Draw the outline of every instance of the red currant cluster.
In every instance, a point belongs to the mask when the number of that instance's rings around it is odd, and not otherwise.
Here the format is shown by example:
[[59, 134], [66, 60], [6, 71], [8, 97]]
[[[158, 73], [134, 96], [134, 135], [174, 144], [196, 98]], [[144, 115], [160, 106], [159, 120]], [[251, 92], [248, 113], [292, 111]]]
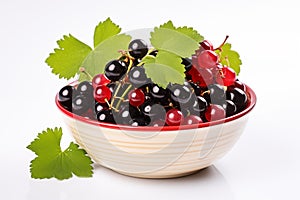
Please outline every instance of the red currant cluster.
[[[247, 102], [246, 86], [237, 79], [236, 74], [229, 66], [224, 66], [220, 63], [219, 58], [210, 42], [206, 40], [200, 43], [199, 48], [191, 58], [182, 58], [182, 63], [185, 67], [186, 80], [184, 84], [170, 83], [166, 88], [162, 88], [151, 80], [151, 77], [147, 77], [145, 70], [141, 61], [144, 56], [149, 55], [156, 56], [157, 51], [149, 48], [143, 40], [137, 39], [129, 43], [128, 51], [123, 51], [121, 57], [106, 64], [104, 72], [93, 77], [91, 81], [84, 81], [75, 86], [68, 85], [61, 89], [58, 96], [58, 100], [63, 107], [75, 114], [90, 118], [101, 122], [130, 125], [133, 126], [172, 126], [196, 124], [222, 119], [233, 115], [245, 109]], [[221, 50], [225, 42], [217, 49]], [[86, 73], [83, 68], [82, 73]]]
[[[206, 87], [208, 85], [216, 83], [225, 86], [229, 86], [233, 85], [236, 80], [236, 75], [235, 71], [231, 68], [227, 66], [223, 66], [219, 61], [219, 57], [215, 51], [212, 44], [207, 40], [205, 40], [200, 43], [200, 47], [192, 57], [192, 65], [190, 69], [186, 73], [190, 78], [191, 76], [192, 81], [202, 87]], [[227, 38], [227, 36], [225, 40], [217, 49], [222, 50], [222, 47], [225, 42]]]

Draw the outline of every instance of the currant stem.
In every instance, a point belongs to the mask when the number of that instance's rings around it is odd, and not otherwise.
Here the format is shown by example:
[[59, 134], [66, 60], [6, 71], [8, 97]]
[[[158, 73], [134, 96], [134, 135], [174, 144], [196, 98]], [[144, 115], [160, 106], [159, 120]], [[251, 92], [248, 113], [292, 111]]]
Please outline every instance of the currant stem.
[[205, 94], [210, 94], [210, 90], [208, 90], [203, 92], [199, 95], [202, 96]]
[[222, 47], [226, 42], [229, 37], [227, 34], [224, 40], [220, 46], [214, 49], [215, 50], [213, 51], [218, 50], [222, 51]]
[[120, 98], [120, 99], [117, 104], [116, 107], [116, 109], [118, 109], [122, 101], [122, 98], [123, 100], [126, 94], [127, 96], [127, 93], [131, 90], [132, 86], [131, 83], [126, 89]]
[[79, 70], [81, 72], [88, 76], [90, 79], [91, 80], [94, 78], [87, 72], [86, 71], [84, 67], [80, 67]]

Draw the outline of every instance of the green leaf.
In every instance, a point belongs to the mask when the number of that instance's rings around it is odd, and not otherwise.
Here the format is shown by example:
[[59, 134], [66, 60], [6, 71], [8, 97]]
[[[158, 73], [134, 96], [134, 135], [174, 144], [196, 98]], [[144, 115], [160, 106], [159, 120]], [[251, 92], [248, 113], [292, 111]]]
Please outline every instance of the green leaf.
[[164, 88], [166, 88], [169, 83], [174, 83], [183, 84], [185, 79], [184, 71], [185, 71], [184, 65], [181, 64], [182, 60], [181, 57], [172, 53], [164, 51], [159, 51], [156, 57], [152, 59], [141, 60], [145, 63], [144, 66], [146, 75], [151, 78], [153, 82]]
[[32, 178], [42, 179], [45, 178], [50, 178], [54, 177], [60, 180], [67, 179], [73, 176], [73, 174], [80, 177], [91, 177], [93, 173], [92, 160], [83, 149], [80, 149], [78, 145], [72, 142], [70, 144], [68, 148], [64, 151], [62, 151], [60, 145], [62, 134], [62, 128], [56, 128], [52, 129], [48, 128], [45, 132], [39, 133], [37, 137], [27, 148], [34, 152], [38, 156], [33, 160], [31, 162], [30, 169]]
[[119, 26], [112, 22], [110, 18], [108, 18], [104, 21], [99, 23], [96, 27], [94, 33], [94, 47], [95, 47], [99, 44], [106, 39], [115, 35], [116, 35], [121, 32], [121, 28]]
[[200, 35], [197, 31], [192, 28], [186, 26], [177, 28], [173, 25], [172, 21], [168, 21], [160, 26], [155, 28], [151, 35], [150, 41], [153, 46], [158, 52], [156, 57], [147, 56], [142, 59], [147, 76], [152, 79], [152, 81], [164, 88], [166, 88], [169, 83], [174, 83], [183, 84], [185, 79], [185, 70], [184, 65], [181, 64], [182, 58], [189, 57], [196, 52], [194, 51], [199, 48], [199, 43], [203, 40], [203, 36]]
[[185, 26], [176, 28], [173, 24], [171, 20], [169, 20], [169, 21], [159, 26], [161, 27], [158, 28], [164, 28], [174, 30], [186, 35], [190, 37], [195, 40], [195, 41], [199, 43], [199, 42], [203, 41], [204, 37], [201, 35], [195, 30], [191, 27], [189, 27]]
[[167, 51], [177, 55], [181, 57], [190, 57], [195, 51], [199, 47], [199, 43], [189, 36], [178, 31], [167, 28], [156, 28], [158, 27], [154, 28], [154, 32], [151, 32], [151, 36], [150, 40], [152, 45], [159, 51], [160, 50]]
[[[91, 76], [95, 76], [96, 74], [103, 73], [104, 71], [105, 65], [110, 61], [114, 59], [117, 59], [120, 55], [119, 50], [123, 50], [128, 48], [128, 45], [132, 38], [128, 35], [123, 34], [119, 34], [114, 36], [113, 36], [106, 39], [99, 44], [98, 45], [95, 49], [88, 54], [86, 58], [83, 62], [81, 66], [83, 66], [84, 67], [86, 72], [88, 72]], [[84, 75], [86, 74], [81, 73], [80, 76], [80, 81], [85, 80], [90, 78]]]
[[203, 41], [204, 37], [201, 35], [195, 30], [191, 27], [183, 26], [184, 27], [179, 27], [176, 29], [177, 31], [186, 35], [192, 38], [197, 42], [199, 43], [199, 42]]
[[79, 67], [81, 67], [81, 64], [86, 57], [91, 51], [92, 49], [87, 45], [83, 43], [74, 37], [70, 34], [68, 35], [70, 36], [63, 36], [63, 39], [57, 41], [59, 48], [54, 49], [54, 53], [50, 53], [49, 57], [47, 58], [45, 62], [52, 68], [52, 73], [59, 75], [59, 78], [64, 78], [69, 79], [75, 76], [78, 71]]
[[156, 58], [155, 56], [151, 55], [146, 55], [142, 60], [141, 62], [144, 63], [154, 63]]
[[176, 27], [174, 26], [172, 21], [170, 19], [169, 21], [161, 25], [160, 24], [160, 28], [164, 28], [176, 30]]
[[239, 55], [236, 51], [232, 50], [231, 49], [231, 45], [230, 43], [226, 43], [222, 46], [221, 50], [222, 48], [221, 52], [220, 50], [216, 50], [216, 52], [219, 56], [220, 58], [220, 62], [224, 65], [226, 65], [231, 68], [235, 71], [237, 75], [240, 73], [240, 65], [242, 65], [242, 62]]

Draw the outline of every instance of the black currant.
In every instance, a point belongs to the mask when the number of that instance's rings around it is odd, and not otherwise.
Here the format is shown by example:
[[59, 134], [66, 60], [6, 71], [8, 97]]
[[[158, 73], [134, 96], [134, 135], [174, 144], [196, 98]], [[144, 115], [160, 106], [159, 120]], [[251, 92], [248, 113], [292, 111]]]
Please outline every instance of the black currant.
[[235, 114], [237, 110], [237, 108], [235, 104], [230, 100], [226, 100], [226, 101], [222, 106], [226, 112], [226, 117], [229, 117]]
[[101, 122], [105, 122], [112, 123], [116, 124], [115, 123], [114, 117], [112, 111], [113, 110], [105, 109], [97, 113], [97, 120]]
[[129, 124], [132, 126], [145, 126], [149, 125], [150, 121], [146, 118], [132, 118], [134, 119], [130, 120]]
[[121, 105], [119, 111], [117, 112], [113, 112], [115, 120], [117, 124], [130, 124], [130, 122], [133, 118], [137, 118], [141, 117], [141, 118], [143, 117], [141, 111], [136, 107], [132, 106], [128, 104], [123, 104], [125, 105]]
[[115, 89], [116, 84], [117, 83], [113, 82], [108, 84], [107, 85], [107, 86], [110, 90], [113, 94]]
[[141, 59], [142, 58], [146, 55], [148, 51], [148, 47], [145, 41], [140, 39], [136, 39], [131, 41], [128, 47], [129, 53], [131, 56], [137, 59]]
[[91, 104], [95, 103], [94, 102], [94, 101], [93, 95], [94, 89], [91, 82], [87, 81], [82, 81], [84, 82], [79, 83], [77, 87], [77, 92], [78, 92], [86, 97], [86, 100]]
[[201, 87], [196, 84], [192, 82], [189, 82], [185, 81], [184, 84], [185, 86], [189, 87], [189, 88], [195, 95], [200, 96], [202, 89]]
[[189, 102], [191, 98], [192, 94], [191, 90], [185, 85], [175, 84], [171, 84], [168, 88], [171, 92], [171, 96], [172, 100], [181, 104], [185, 104]]
[[106, 103], [102, 103], [96, 102], [94, 107], [94, 111], [95, 113], [96, 114], [101, 111], [105, 109], [108, 109], [108, 105]]
[[226, 97], [226, 92], [223, 86], [222, 86], [218, 84], [212, 84], [208, 86], [208, 92], [206, 92], [204, 93], [204, 97], [209, 103], [221, 105], [225, 103]]
[[121, 79], [124, 75], [126, 72], [128, 67], [127, 66], [125, 62], [118, 60], [113, 60], [109, 62], [108, 62], [105, 67], [105, 75], [109, 80], [113, 81], [117, 81]]
[[74, 97], [72, 100], [72, 111], [74, 114], [81, 115], [88, 111], [88, 110], [91, 106], [90, 102], [85, 95], [81, 94], [79, 94], [75, 96]]
[[199, 96], [195, 96], [197, 97], [193, 98], [193, 103], [189, 108], [190, 113], [194, 115], [200, 116], [200, 114], [204, 112], [208, 106], [208, 104], [204, 97]]
[[138, 88], [148, 84], [151, 82], [149, 78], [148, 79], [145, 73], [145, 69], [141, 66], [135, 66], [133, 67], [132, 67], [128, 74], [128, 77], [130, 82], [134, 87]]
[[167, 100], [171, 97], [170, 90], [167, 88], [165, 89], [161, 87], [156, 84], [149, 84], [149, 93], [153, 102], [163, 104], [161, 105], [167, 106], [169, 104], [169, 100]]
[[247, 96], [246, 92], [245, 92], [239, 88], [236, 87], [228, 89], [226, 95], [227, 95], [227, 99], [232, 101], [236, 106], [237, 107], [237, 111], [239, 112], [245, 108], [247, 104]]
[[72, 112], [72, 101], [73, 95], [75, 95], [74, 93], [76, 92], [74, 87], [69, 85], [66, 85], [68, 86], [65, 86], [59, 91], [58, 96], [58, 102], [66, 109], [71, 112]]
[[141, 112], [146, 116], [150, 117], [152, 121], [156, 119], [164, 119], [166, 112], [165, 108], [161, 105], [156, 103], [151, 99], [153, 98], [149, 98], [145, 100], [145, 101], [140, 107]]
[[77, 91], [81, 93], [81, 94], [92, 95], [93, 93], [93, 87], [91, 82], [87, 81], [82, 81], [84, 82], [79, 83], [77, 87]]

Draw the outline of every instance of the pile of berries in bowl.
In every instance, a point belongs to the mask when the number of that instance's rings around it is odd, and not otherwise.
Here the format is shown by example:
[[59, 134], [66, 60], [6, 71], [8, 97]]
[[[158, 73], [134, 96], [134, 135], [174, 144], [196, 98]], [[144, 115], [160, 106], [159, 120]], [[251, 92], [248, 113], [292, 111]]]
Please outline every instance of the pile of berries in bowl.
[[[218, 63], [218, 55], [214, 53], [212, 45], [206, 40], [200, 43], [201, 47], [191, 59], [183, 57], [182, 62], [185, 66], [186, 80], [183, 84], [171, 83], [166, 88], [162, 88], [148, 78], [143, 67], [139, 62], [148, 52], [148, 46], [142, 39], [135, 39], [130, 43], [128, 54], [126, 52], [118, 59], [110, 61], [105, 67], [105, 73], [94, 76], [91, 81], [83, 81], [74, 86], [68, 85], [62, 88], [58, 95], [58, 102], [67, 110], [75, 114], [101, 122], [134, 126], [173, 126], [197, 124], [221, 119], [232, 116], [242, 111], [247, 107], [248, 99], [245, 85], [237, 79], [234, 71], [228, 67]], [[156, 51], [154, 50], [149, 53], [155, 56]], [[80, 69], [84, 72], [84, 68]]]
[[[81, 145], [95, 161], [104, 166], [120, 173], [136, 177], [153, 178], [166, 178], [182, 176], [195, 172], [210, 165], [229, 151], [242, 133], [248, 118], [248, 114], [253, 108], [256, 102], [256, 96], [251, 88], [239, 80], [236, 73], [232, 68], [221, 63], [220, 58], [216, 51], [221, 50], [225, 42], [215, 49], [209, 40], [203, 40], [193, 55], [181, 58], [181, 63], [184, 67], [184, 83], [171, 82], [163, 86], [152, 80], [145, 69], [143, 61], [146, 56], [155, 58], [160, 50], [154, 48], [143, 39], [137, 38], [130, 41], [128, 49], [120, 51], [120, 55], [106, 64], [103, 72], [92, 76], [86, 70], [84, 66], [80, 67], [80, 72], [88, 76], [91, 80], [76, 81], [61, 88], [56, 97], [56, 103], [58, 107], [64, 114], [65, 121], [71, 130], [76, 142]], [[156, 71], [159, 76], [160, 71]]]

